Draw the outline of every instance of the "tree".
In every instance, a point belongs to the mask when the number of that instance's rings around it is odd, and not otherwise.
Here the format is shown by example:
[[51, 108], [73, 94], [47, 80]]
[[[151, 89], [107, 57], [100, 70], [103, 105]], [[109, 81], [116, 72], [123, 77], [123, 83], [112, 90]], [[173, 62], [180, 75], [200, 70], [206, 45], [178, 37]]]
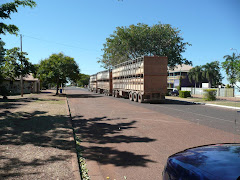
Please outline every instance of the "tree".
[[85, 74], [80, 73], [80, 78], [77, 82], [78, 86], [84, 86], [89, 84], [89, 82], [90, 76]]
[[188, 77], [190, 82], [192, 83], [194, 80], [195, 84], [195, 88], [196, 86], [196, 84], [199, 83], [199, 88], [201, 83], [202, 83], [204, 79], [203, 75], [203, 71], [202, 66], [197, 66], [191, 69], [190, 70], [188, 73]]
[[33, 65], [29, 62], [29, 58], [25, 57], [28, 55], [26, 52], [22, 52], [21, 53], [20, 48], [16, 47], [13, 48], [6, 51], [5, 61], [3, 66], [2, 69], [4, 77], [9, 78], [12, 80], [13, 80], [21, 75], [24, 76], [32, 72], [33, 70]]
[[102, 64], [106, 68], [110, 68], [115, 65], [133, 58], [146, 55], [168, 56], [168, 64], [171, 68], [177, 64], [191, 64], [191, 61], [186, 60], [182, 57], [181, 53], [185, 52], [187, 45], [191, 45], [187, 42], [183, 42], [183, 39], [180, 35], [180, 30], [172, 27], [168, 24], [161, 24], [161, 23], [151, 26], [141, 23], [135, 25], [131, 25], [128, 27], [117, 27], [115, 31], [110, 36], [103, 45], [103, 50], [104, 52], [101, 59], [98, 62]]
[[4, 47], [5, 43], [0, 39], [0, 85], [2, 83], [3, 77], [2, 67], [5, 60], [4, 61], [5, 51], [6, 51]]
[[240, 67], [240, 58], [239, 54], [238, 56], [234, 53], [233, 52], [232, 56], [228, 55], [226, 55], [223, 57], [225, 60], [226, 61], [222, 62], [222, 67], [225, 71], [228, 77], [229, 78], [227, 78], [230, 83], [233, 86], [234, 85], [238, 86], [236, 84], [237, 81], [239, 81]]
[[[24, 6], [23, 7], [27, 6], [31, 7], [31, 8], [36, 6], [36, 3], [32, 0], [14, 0], [14, 2], [11, 2], [3, 4], [0, 7], [0, 18], [3, 19], [11, 19], [11, 14], [19, 11], [16, 9], [20, 6]], [[8, 33], [17, 35], [18, 30], [19, 31], [18, 27], [12, 24], [8, 25], [2, 22], [0, 22], [0, 34], [4, 34], [5, 35], [8, 31]]]
[[223, 78], [220, 72], [219, 62], [218, 61], [214, 61], [210, 63], [206, 63], [208, 64], [202, 66], [203, 70], [203, 77], [209, 81], [210, 85], [210, 86], [214, 86], [214, 87], [220, 84]]
[[78, 80], [79, 76], [79, 68], [77, 64], [74, 59], [61, 53], [57, 54], [53, 54], [47, 59], [41, 61], [39, 66], [38, 69], [38, 76], [40, 79], [42, 81], [50, 83], [55, 84], [57, 88], [56, 89], [56, 95], [58, 94], [58, 90], [61, 83], [65, 83], [69, 80], [77, 82], [76, 81]]

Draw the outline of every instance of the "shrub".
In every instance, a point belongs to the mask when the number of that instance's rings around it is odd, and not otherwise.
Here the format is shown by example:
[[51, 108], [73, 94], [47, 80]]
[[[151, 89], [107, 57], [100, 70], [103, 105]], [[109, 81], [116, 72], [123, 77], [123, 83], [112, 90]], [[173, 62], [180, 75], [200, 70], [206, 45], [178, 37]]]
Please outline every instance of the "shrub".
[[203, 92], [204, 90], [203, 99], [208, 101], [212, 101], [216, 100], [216, 96], [217, 90], [213, 89], [204, 89]]
[[228, 84], [227, 83], [226, 88], [232, 88], [232, 86]]
[[4, 96], [3, 97], [3, 99], [7, 99], [7, 95], [8, 97], [10, 93], [9, 92], [6, 88], [5, 86], [0, 86], [0, 95]]
[[179, 91], [179, 97], [184, 98], [191, 97], [191, 95], [190, 91]]

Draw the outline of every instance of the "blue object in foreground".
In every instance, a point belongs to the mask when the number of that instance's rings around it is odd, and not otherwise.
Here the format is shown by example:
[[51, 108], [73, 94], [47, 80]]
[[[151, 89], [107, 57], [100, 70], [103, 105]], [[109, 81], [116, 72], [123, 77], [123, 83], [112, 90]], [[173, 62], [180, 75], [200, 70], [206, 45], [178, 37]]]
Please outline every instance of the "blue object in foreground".
[[169, 157], [166, 165], [163, 172], [163, 179], [166, 180], [226, 180], [240, 180], [240, 144], [216, 144], [214, 145], [209, 145], [187, 149], [181, 152], [179, 152]]

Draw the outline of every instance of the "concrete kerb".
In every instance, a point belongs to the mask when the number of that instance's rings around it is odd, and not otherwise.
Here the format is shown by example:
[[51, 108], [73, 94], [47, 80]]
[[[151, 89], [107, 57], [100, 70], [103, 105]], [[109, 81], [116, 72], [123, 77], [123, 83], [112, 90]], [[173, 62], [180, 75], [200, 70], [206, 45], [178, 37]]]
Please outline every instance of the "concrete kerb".
[[221, 105], [209, 104], [211, 103], [207, 103], [204, 105], [216, 107], [227, 108], [229, 109], [240, 110], [240, 108], [239, 107], [227, 106]]
[[229, 106], [219, 105], [208, 103], [196, 102], [181, 100], [173, 99], [169, 99], [171, 100], [181, 102], [185, 102], [195, 104], [203, 105], [216, 107], [225, 108], [237, 110], [240, 110], [240, 108], [238, 107]]
[[76, 144], [75, 135], [73, 127], [71, 114], [70, 109], [68, 102], [67, 95], [66, 98], [66, 104], [68, 111], [67, 110], [69, 118], [71, 127], [72, 127], [73, 132], [73, 136], [70, 138], [70, 142], [71, 140], [74, 144], [75, 148], [75, 153], [72, 153], [72, 162], [73, 174], [76, 180], [80, 180], [82, 179], [80, 175], [81, 173], [79, 164], [78, 159], [79, 158], [78, 155], [76, 148]]

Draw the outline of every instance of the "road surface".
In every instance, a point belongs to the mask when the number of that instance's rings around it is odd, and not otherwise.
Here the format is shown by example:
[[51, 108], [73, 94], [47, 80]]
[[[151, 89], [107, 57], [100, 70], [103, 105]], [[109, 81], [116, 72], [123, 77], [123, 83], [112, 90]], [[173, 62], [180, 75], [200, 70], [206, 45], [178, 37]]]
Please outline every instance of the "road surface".
[[73, 123], [77, 133], [82, 141], [81, 145], [84, 150], [83, 155], [86, 159], [89, 174], [93, 180], [106, 179], [114, 179], [118, 180], [122, 179], [147, 180], [161, 179], [161, 174], [168, 156], [179, 151], [192, 147], [207, 144], [229, 142], [239, 142], [240, 137], [233, 133], [237, 130], [234, 126], [235, 120], [239, 118], [237, 113], [233, 110], [196, 105], [192, 104], [169, 101], [165, 104], [148, 104], [150, 103], [139, 104], [125, 99], [115, 98], [89, 92], [83, 89], [75, 88], [66, 88], [67, 95], [73, 119]]

